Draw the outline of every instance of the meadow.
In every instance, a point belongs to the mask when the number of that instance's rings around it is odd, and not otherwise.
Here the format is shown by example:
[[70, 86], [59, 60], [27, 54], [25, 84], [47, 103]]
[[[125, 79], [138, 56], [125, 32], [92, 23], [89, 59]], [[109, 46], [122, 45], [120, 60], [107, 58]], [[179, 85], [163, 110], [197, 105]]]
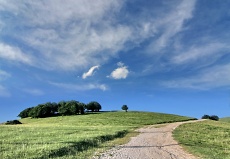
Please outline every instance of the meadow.
[[216, 121], [208, 120], [200, 122], [185, 124], [184, 124], [180, 126], [174, 130], [174, 138], [186, 149], [193, 154], [203, 159], [230, 159], [230, 118], [227, 118], [223, 119], [219, 120], [221, 121]]
[[[128, 134], [132, 133], [134, 129], [147, 125], [173, 122], [180, 121], [192, 120], [193, 118], [168, 114], [144, 112], [105, 112], [101, 113], [95, 113], [82, 115], [68, 116], [64, 116], [45, 118], [33, 119], [27, 118], [19, 120], [24, 124], [16, 125], [0, 125], [0, 158], [9, 159], [43, 159], [48, 158], [67, 159], [80, 158], [84, 159], [89, 158], [102, 148], [104, 149], [109, 148], [107, 142], [118, 138], [122, 138]], [[113, 146], [115, 143], [110, 142], [110, 146]]]
[[230, 117], [224, 117], [226, 118], [221, 118], [220, 121], [225, 122], [229, 122], [230, 124]]

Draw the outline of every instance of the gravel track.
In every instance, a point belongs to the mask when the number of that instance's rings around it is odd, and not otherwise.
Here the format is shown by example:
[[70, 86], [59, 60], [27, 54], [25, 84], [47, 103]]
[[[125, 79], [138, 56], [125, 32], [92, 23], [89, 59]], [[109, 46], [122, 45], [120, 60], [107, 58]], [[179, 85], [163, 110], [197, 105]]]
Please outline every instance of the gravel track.
[[181, 146], [173, 139], [172, 135], [172, 131], [178, 126], [182, 124], [192, 122], [196, 122], [200, 120], [195, 120], [197, 121], [179, 122], [175, 123], [171, 123], [163, 127], [157, 128], [153, 127], [155, 126], [149, 126], [136, 130], [141, 133], [138, 136], [131, 138], [130, 142], [124, 145], [118, 146], [101, 154], [99, 155], [101, 156], [94, 156], [93, 159], [197, 159], [197, 158], [190, 154], [189, 154], [183, 150]]

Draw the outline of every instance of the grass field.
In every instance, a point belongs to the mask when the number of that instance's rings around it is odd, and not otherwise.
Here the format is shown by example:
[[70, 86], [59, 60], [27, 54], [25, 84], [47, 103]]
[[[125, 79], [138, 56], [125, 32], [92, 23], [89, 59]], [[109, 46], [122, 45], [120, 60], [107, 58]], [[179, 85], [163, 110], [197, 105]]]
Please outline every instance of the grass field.
[[190, 152], [199, 156], [203, 159], [230, 159], [230, 124], [230, 120], [226, 120], [224, 119], [225, 122], [220, 121], [213, 121], [209, 120], [195, 123], [184, 124], [175, 129], [174, 134], [175, 139], [186, 149]]
[[230, 117], [224, 117], [226, 118], [221, 118], [220, 121], [225, 122], [229, 122], [230, 124]]
[[9, 159], [28, 159], [26, 158], [34, 159], [57, 158], [70, 159], [74, 158], [85, 159], [91, 156], [103, 146], [105, 142], [121, 137], [125, 136], [128, 132], [132, 132], [136, 128], [146, 125], [179, 121], [184, 121], [192, 118], [166, 114], [142, 112], [107, 112], [105, 113], [99, 113], [82, 115], [45, 118], [41, 119], [25, 119], [19, 120], [24, 124], [18, 125], [0, 125], [0, 158]]

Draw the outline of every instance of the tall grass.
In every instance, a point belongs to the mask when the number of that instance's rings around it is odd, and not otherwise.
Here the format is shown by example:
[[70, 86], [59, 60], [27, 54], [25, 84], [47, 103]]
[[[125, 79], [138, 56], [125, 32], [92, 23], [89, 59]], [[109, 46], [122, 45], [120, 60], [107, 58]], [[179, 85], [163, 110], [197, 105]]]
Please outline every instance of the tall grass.
[[217, 121], [213, 121], [207, 120], [208, 121], [194, 123], [184, 124], [175, 129], [174, 134], [175, 139], [179, 141], [179, 143], [183, 145], [186, 149], [192, 153], [205, 159], [230, 159], [230, 123]]
[[30, 118], [19, 120], [24, 124], [18, 125], [0, 125], [0, 158], [9, 159], [32, 159], [59, 158], [57, 159], [87, 158], [93, 154], [104, 142], [125, 136], [126, 134], [134, 129], [144, 125], [148, 125], [160, 123], [180, 121], [190, 120], [191, 118], [173, 115], [156, 113], [138, 112], [107, 112], [105, 113], [98, 113], [73, 116], [63, 116], [39, 119], [28, 119]]

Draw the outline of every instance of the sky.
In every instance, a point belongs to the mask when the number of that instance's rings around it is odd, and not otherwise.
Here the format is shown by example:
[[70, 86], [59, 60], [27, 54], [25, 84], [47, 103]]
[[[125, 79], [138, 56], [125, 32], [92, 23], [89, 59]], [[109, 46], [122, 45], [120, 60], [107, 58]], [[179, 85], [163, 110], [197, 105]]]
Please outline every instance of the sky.
[[59, 0], [41, 0], [37, 1], [19, 0], [0, 0], [0, 122], [16, 119], [18, 114], [26, 108], [49, 102], [58, 102], [64, 100], [75, 100], [86, 103], [97, 100], [102, 106], [102, 110], [121, 110], [122, 105], [127, 105], [130, 110], [168, 113], [199, 118], [205, 114], [223, 117], [230, 116], [230, 4], [229, 0], [174, 0], [156, 0], [152, 1], [132, 0], [69, 0], [65, 1]]

